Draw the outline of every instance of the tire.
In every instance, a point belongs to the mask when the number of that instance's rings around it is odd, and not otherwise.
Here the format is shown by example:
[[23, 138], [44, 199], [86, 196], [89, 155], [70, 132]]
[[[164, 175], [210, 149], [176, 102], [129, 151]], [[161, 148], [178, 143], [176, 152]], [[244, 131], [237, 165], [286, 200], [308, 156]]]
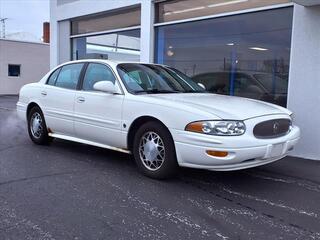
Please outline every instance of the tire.
[[170, 133], [165, 126], [158, 122], [152, 121], [144, 124], [139, 128], [135, 135], [132, 149], [134, 158], [138, 168], [143, 174], [149, 177], [156, 179], [163, 179], [173, 177], [177, 171], [178, 167], [174, 142], [172, 138]]
[[46, 145], [50, 143], [52, 139], [48, 136], [48, 132], [47, 128], [43, 114], [41, 110], [38, 106], [34, 106], [30, 111], [27, 117], [28, 126], [28, 130], [29, 136], [34, 143], [40, 145]]

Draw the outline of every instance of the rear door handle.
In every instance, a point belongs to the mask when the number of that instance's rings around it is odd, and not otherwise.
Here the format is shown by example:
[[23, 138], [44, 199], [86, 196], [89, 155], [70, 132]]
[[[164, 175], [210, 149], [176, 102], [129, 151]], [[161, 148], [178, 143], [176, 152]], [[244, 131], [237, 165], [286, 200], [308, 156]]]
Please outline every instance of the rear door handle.
[[41, 95], [46, 96], [47, 94], [47, 92], [46, 91], [42, 91], [41, 94]]
[[78, 97], [77, 100], [78, 103], [82, 103], [85, 102], [85, 98], [83, 97]]

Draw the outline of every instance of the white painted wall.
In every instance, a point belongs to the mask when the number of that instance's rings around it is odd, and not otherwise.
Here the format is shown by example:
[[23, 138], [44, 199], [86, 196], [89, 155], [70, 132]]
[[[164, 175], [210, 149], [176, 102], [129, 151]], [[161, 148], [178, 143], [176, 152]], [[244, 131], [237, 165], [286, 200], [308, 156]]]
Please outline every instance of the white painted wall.
[[294, 9], [293, 30], [292, 39], [291, 58], [289, 78], [288, 103], [288, 108], [295, 113], [295, 123], [301, 128], [302, 136], [301, 140], [294, 151], [294, 155], [305, 158], [320, 160], [320, 128], [318, 124], [320, 123], [320, 37], [320, 6], [306, 7], [295, 5]]
[[59, 60], [58, 59], [58, 50], [59, 44], [58, 46], [59, 37], [58, 30], [57, 13], [58, 9], [57, 0], [51, 0], [50, 2], [49, 0], [50, 6], [50, 69], [51, 69], [58, 65]]
[[66, 21], [59, 21], [58, 24], [58, 32], [59, 40], [58, 45], [59, 43], [58, 56], [58, 64], [60, 64], [70, 60], [71, 56], [71, 51], [70, 32], [71, 28], [70, 25], [70, 21], [68, 20], [64, 20]]
[[[35, 43], [0, 39], [0, 94], [18, 94], [21, 87], [27, 83], [36, 82], [40, 80], [49, 70], [49, 45], [42, 43]], [[14, 64], [21, 65], [20, 72], [21, 75], [18, 77], [8, 77], [8, 64]]]

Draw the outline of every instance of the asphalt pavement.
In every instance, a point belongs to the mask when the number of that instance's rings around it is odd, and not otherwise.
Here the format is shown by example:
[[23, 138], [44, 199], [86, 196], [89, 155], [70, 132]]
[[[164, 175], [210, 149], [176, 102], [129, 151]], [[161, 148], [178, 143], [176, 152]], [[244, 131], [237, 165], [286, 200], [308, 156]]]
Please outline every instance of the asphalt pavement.
[[50, 146], [37, 146], [29, 140], [25, 123], [17, 118], [15, 108], [17, 97], [11, 96], [1, 96], [0, 101], [0, 240], [43, 239], [82, 239], [86, 240], [97, 239], [223, 239], [304, 239], [320, 239], [320, 162], [289, 157], [272, 164], [252, 169], [232, 172], [214, 172], [182, 168], [174, 179], [163, 181], [152, 180], [143, 176], [138, 172], [132, 159], [129, 155], [99, 148], [55, 139]]

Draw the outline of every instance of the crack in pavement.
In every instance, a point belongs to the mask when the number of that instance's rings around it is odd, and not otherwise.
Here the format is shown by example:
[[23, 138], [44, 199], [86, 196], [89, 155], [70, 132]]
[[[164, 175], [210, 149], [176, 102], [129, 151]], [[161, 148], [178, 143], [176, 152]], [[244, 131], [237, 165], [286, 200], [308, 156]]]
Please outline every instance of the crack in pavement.
[[81, 172], [81, 173], [85, 171], [81, 171], [73, 172], [75, 171], [71, 172], [73, 171], [69, 172], [57, 173], [43, 175], [30, 177], [23, 178], [11, 180], [3, 182], [0, 182], [0, 186], [5, 185], [11, 184], [14, 183], [27, 181], [37, 179], [49, 177], [59, 176], [64, 175], [76, 174]]
[[[280, 223], [286, 223], [286, 221], [282, 218], [277, 217], [257, 210], [254, 208], [230, 198], [224, 196], [218, 193], [212, 192], [214, 191], [209, 190], [202, 186], [203, 184], [207, 185], [212, 186], [212, 185], [225, 192], [238, 196], [246, 198], [248, 195], [250, 200], [254, 200], [266, 203], [270, 203], [270, 201], [264, 199], [260, 199], [253, 196], [240, 193], [230, 190], [224, 187], [219, 186], [218, 184], [210, 183], [206, 182], [202, 180], [193, 179], [193, 181], [181, 179], [184, 182], [189, 185], [196, 187], [201, 190], [208, 193], [213, 195], [221, 199], [231, 202], [241, 207], [262, 215], [271, 219], [276, 220]], [[274, 204], [271, 206], [280, 207], [284, 207], [285, 209], [290, 210], [296, 212], [300, 214], [305, 214], [310, 217], [313, 217], [318, 218], [318, 215], [315, 213], [309, 213], [303, 210], [299, 210], [294, 208], [279, 204], [272, 203]], [[305, 232], [310, 234], [313, 238], [314, 239], [320, 238], [320, 232], [315, 232], [293, 223], [287, 222], [288, 225], [295, 228], [299, 229]], [[197, 184], [197, 182], [202, 184], [201, 185]]]
[[307, 180], [303, 180], [298, 178], [290, 177], [283, 178], [280, 174], [272, 174], [276, 176], [269, 176], [265, 174], [250, 172], [244, 174], [248, 174], [246, 175], [256, 178], [277, 182], [288, 184], [293, 184], [308, 190], [320, 193], [320, 185], [314, 182]]
[[154, 206], [147, 202], [142, 200], [137, 196], [133, 195], [130, 191], [126, 190], [124, 190], [119, 186], [111, 182], [109, 182], [110, 185], [116, 189], [121, 192], [126, 196], [128, 200], [134, 203], [138, 204], [138, 206], [148, 212], [153, 216], [157, 218], [164, 219], [176, 224], [182, 224], [192, 229], [197, 231], [203, 236], [210, 237], [212, 232], [213, 232], [214, 235], [220, 239], [229, 239], [229, 237], [222, 234], [219, 230], [212, 226], [210, 229], [205, 228], [197, 223], [193, 222], [189, 217], [182, 214], [178, 211], [161, 211], [158, 207]]

